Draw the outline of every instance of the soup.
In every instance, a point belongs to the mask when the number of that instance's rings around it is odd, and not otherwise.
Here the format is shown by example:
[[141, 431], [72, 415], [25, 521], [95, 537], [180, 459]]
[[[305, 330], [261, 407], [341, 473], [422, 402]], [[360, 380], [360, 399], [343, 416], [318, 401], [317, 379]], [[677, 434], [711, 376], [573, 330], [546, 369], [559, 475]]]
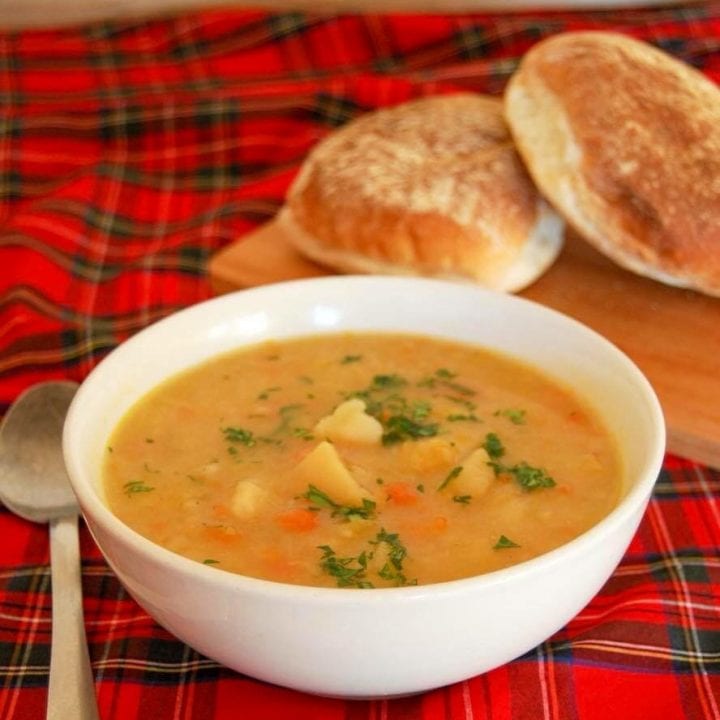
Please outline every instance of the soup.
[[592, 410], [567, 389], [526, 364], [479, 347], [429, 337], [397, 334], [343, 333], [268, 342], [211, 359], [162, 383], [132, 407], [109, 438], [102, 475], [109, 508], [126, 524], [155, 543], [198, 562], [248, 576], [303, 585], [354, 588], [390, 587], [441, 582], [496, 570], [542, 554], [578, 536], [603, 518], [619, 501], [623, 473], [613, 439]]

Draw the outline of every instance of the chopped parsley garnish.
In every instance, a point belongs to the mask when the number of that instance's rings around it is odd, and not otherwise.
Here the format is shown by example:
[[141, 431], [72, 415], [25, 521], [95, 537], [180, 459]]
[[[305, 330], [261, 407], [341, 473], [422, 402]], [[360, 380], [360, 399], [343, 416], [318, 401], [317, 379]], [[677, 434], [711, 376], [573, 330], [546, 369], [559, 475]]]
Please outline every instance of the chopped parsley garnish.
[[450, 422], [466, 421], [473, 422], [478, 422], [480, 421], [478, 417], [472, 413], [468, 414], [461, 414], [457, 413], [455, 414], [451, 414], [446, 417], [446, 420]]
[[341, 359], [340, 364], [348, 364], [360, 361], [363, 356], [358, 354], [359, 355], [346, 355]]
[[486, 451], [488, 455], [491, 459], [496, 459], [501, 457], [505, 454], [505, 449], [499, 437], [494, 433], [488, 433], [482, 446]]
[[473, 496], [469, 495], [455, 495], [457, 496], [453, 496], [452, 501], [461, 504], [469, 504]]
[[404, 415], [397, 414], [387, 418], [383, 423], [385, 431], [382, 437], [382, 441], [383, 445], [389, 445], [408, 440], [415, 440], [420, 438], [431, 437], [437, 435], [438, 429], [438, 423], [420, 423]]
[[268, 399], [271, 393], [280, 391], [282, 387], [278, 386], [274, 386], [264, 389], [257, 397], [257, 399], [262, 400]]
[[155, 489], [153, 486], [147, 485], [144, 481], [140, 480], [135, 480], [127, 482], [123, 486], [123, 492], [129, 497], [134, 494], [150, 492]]
[[430, 403], [426, 401], [414, 401], [412, 404], [410, 412], [411, 412], [411, 417], [415, 420], [420, 420], [426, 418], [430, 414], [432, 407]]
[[305, 406], [302, 404], [296, 403], [283, 406], [279, 408], [280, 421], [278, 425], [272, 430], [271, 435], [273, 436], [286, 433], [291, 432], [291, 425], [299, 410], [300, 410]]
[[417, 580], [409, 583], [403, 572], [403, 563], [407, 553], [405, 546], [400, 542], [398, 533], [389, 533], [383, 528], [377, 535], [375, 540], [369, 542], [375, 546], [384, 543], [387, 547], [388, 551], [387, 560], [383, 566], [378, 572], [379, 576], [385, 580], [392, 582], [397, 586], [403, 586], [409, 584], [417, 584]]
[[521, 546], [508, 538], [504, 535], [501, 535], [496, 543], [492, 548], [496, 550], [514, 548], [518, 548]]
[[451, 379], [456, 377], [458, 373], [456, 373], [444, 368], [436, 370], [435, 374], [438, 378], [447, 379]]
[[407, 380], [396, 374], [378, 374], [373, 377], [371, 390], [383, 389], [398, 388], [407, 384]]
[[494, 413], [495, 416], [500, 417], [505, 417], [514, 424], [519, 425], [525, 424], [526, 420], [526, 411], [521, 409], [509, 408], [508, 409], [498, 410]]
[[442, 482], [438, 487], [438, 490], [442, 490], [454, 479], [459, 476], [463, 469], [463, 466], [456, 466], [451, 470]]
[[382, 441], [385, 446], [401, 442], [435, 436], [438, 432], [438, 424], [433, 422], [425, 422], [432, 412], [432, 405], [426, 400], [410, 400], [396, 390], [407, 385], [409, 381], [396, 374], [379, 374], [374, 376], [370, 385], [365, 389], [349, 393], [346, 397], [362, 399], [366, 406], [366, 412], [380, 421], [384, 429]]
[[373, 540], [368, 541], [372, 549], [364, 550], [357, 556], [339, 557], [330, 545], [317, 546], [323, 553], [320, 560], [320, 565], [323, 571], [335, 578], [338, 587], [372, 588], [376, 586], [367, 578], [370, 571], [370, 562], [375, 558], [379, 545], [384, 545], [387, 550], [387, 559], [377, 573], [379, 577], [395, 586], [416, 585], [416, 580], [408, 581], [403, 571], [403, 564], [407, 554], [406, 548], [400, 541], [397, 533], [388, 533], [385, 529], [381, 529]]
[[368, 557], [366, 552], [362, 552], [358, 557], [338, 557], [333, 549], [328, 545], [317, 546], [323, 553], [320, 564], [323, 571], [335, 578], [338, 587], [353, 587], [362, 589], [373, 588], [373, 584], [366, 579]]
[[208, 565], [213, 565], [218, 564], [221, 562], [218, 560], [210, 558], [207, 558], [202, 561], [203, 564]]
[[256, 444], [256, 440], [253, 435], [252, 431], [247, 430], [239, 427], [228, 427], [221, 429], [227, 442], [241, 444], [247, 447], [252, 447]]
[[511, 466], [503, 465], [502, 463], [494, 462], [490, 463], [497, 475], [504, 474], [510, 474], [522, 488], [529, 491], [541, 488], [550, 488], [556, 485], [555, 481], [544, 469], [531, 466], [524, 461]]
[[366, 519], [373, 517], [375, 513], [376, 502], [363, 497], [362, 506], [350, 506], [342, 505], [334, 501], [324, 492], [313, 485], [309, 485], [308, 491], [299, 496], [308, 500], [312, 506], [331, 510], [332, 517], [341, 517], [348, 519], [355, 517]]
[[451, 390], [456, 393], [462, 396], [471, 396], [476, 394], [474, 390], [459, 383], [452, 381], [458, 374], [442, 368], [435, 371], [434, 375], [424, 378], [418, 382], [418, 387], [423, 387], [434, 388], [440, 385]]
[[310, 430], [306, 428], [297, 427], [292, 430], [292, 436], [300, 438], [306, 440], [313, 440], [314, 436]]

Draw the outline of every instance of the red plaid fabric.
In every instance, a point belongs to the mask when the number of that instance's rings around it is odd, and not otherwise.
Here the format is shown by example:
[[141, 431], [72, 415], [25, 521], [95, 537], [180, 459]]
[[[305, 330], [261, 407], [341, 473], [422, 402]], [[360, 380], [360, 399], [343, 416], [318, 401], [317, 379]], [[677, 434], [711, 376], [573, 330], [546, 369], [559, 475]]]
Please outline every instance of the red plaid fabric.
[[[324, 16], [292, 12], [216, 11], [155, 20], [0, 35], [0, 413], [30, 384], [53, 377], [81, 380], [108, 351], [151, 321], [211, 295], [204, 267], [209, 255], [273, 215], [308, 148], [331, 129], [366, 110], [423, 95], [465, 89], [500, 94], [523, 52], [544, 36], [570, 29], [611, 29], [643, 38], [686, 60], [720, 83], [720, 2], [705, 2], [663, 9], [482, 15]], [[719, 471], [668, 455], [646, 517], [622, 563], [599, 595], [568, 625], [536, 649], [504, 667], [456, 685], [404, 699], [347, 702], [304, 695], [241, 676], [205, 659], [160, 628], [127, 596], [83, 528], [82, 545], [86, 624], [102, 720], [166, 719], [337, 720], [530, 720], [551, 718], [566, 720], [706, 720], [720, 717], [720, 476]], [[0, 718], [14, 720], [44, 718], [49, 656], [51, 602], [46, 528], [27, 523], [1, 509], [0, 526]]]

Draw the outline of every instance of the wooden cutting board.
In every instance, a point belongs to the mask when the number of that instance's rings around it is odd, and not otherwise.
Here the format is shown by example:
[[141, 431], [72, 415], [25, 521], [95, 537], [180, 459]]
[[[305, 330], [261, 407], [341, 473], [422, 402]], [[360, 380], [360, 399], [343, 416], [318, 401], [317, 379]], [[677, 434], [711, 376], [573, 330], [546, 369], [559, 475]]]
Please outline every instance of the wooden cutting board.
[[[720, 300], [689, 291], [670, 287], [625, 271], [597, 252], [571, 232], [561, 254], [549, 271], [530, 287], [519, 294], [572, 316], [599, 332], [630, 356], [650, 380], [660, 399], [668, 427], [668, 449], [674, 453], [720, 469]], [[292, 247], [282, 229], [272, 220], [228, 246], [211, 258], [208, 269], [214, 290], [219, 293], [292, 279], [327, 275], [333, 272], [301, 257]]]

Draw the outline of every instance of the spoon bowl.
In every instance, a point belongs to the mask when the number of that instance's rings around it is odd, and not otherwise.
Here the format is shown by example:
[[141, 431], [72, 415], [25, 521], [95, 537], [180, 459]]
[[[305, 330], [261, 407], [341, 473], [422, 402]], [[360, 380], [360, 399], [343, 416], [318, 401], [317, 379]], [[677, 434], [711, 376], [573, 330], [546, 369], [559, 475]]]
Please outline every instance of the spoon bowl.
[[57, 518], [78, 513], [77, 501], [67, 478], [60, 446], [64, 419], [71, 401], [78, 387], [76, 383], [58, 381], [35, 385], [21, 395], [8, 411], [0, 429], [0, 498], [7, 508], [21, 517], [34, 522], [45, 523]]
[[50, 524], [51, 573], [53, 596], [52, 621], [52, 642], [47, 716], [48, 720], [75, 718], [79, 720], [97, 720], [98, 715], [83, 619], [79, 545], [78, 540], [78, 505], [66, 473], [62, 452], [62, 434], [65, 417], [78, 386], [73, 382], [59, 381], [38, 384], [23, 393], [10, 408], [0, 427], [0, 499], [8, 509], [26, 520]]

